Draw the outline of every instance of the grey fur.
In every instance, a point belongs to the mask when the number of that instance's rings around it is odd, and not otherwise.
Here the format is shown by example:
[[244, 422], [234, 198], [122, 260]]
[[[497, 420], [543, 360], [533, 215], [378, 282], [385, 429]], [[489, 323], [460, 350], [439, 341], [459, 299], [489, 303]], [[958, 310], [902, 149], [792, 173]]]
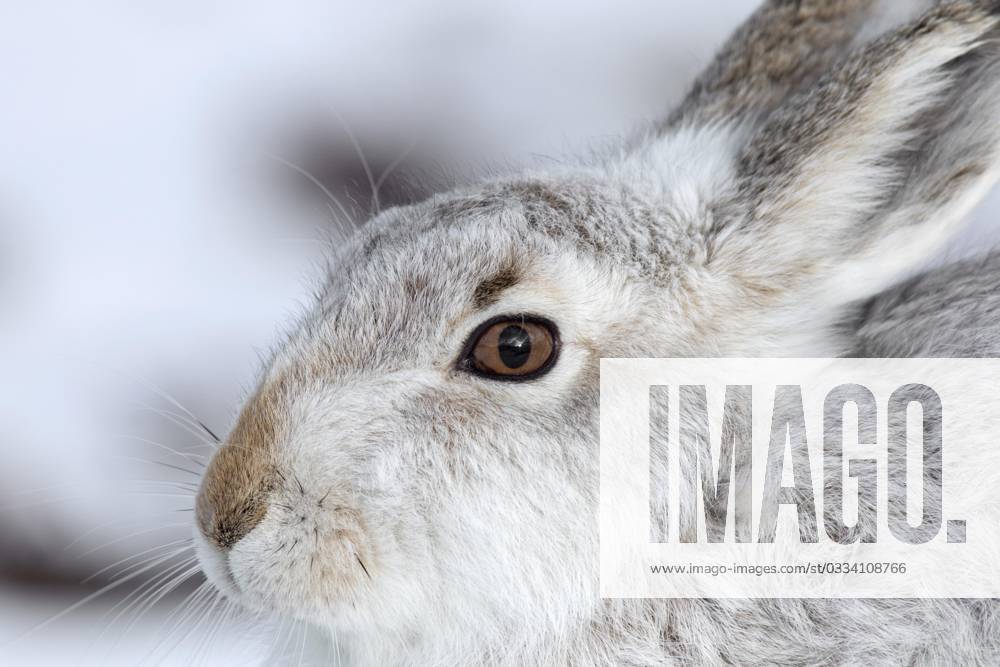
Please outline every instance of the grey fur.
[[919, 275], [881, 294], [859, 307], [857, 319], [848, 320], [853, 344], [847, 356], [887, 358], [896, 357], [1000, 357], [1000, 253], [993, 253], [981, 258], [966, 260]]
[[[223, 556], [201, 538], [201, 554], [212, 579], [244, 604], [308, 619], [335, 635], [342, 658], [356, 664], [735, 664], [996, 663], [1000, 658], [1000, 607], [990, 601], [932, 600], [601, 600], [596, 586], [598, 374], [600, 357], [993, 354], [1000, 349], [1000, 258], [945, 268], [875, 296], [921, 262], [995, 180], [1000, 146], [1000, 67], [995, 46], [997, 1], [943, 1], [917, 21], [906, 22], [928, 2], [772, 0], [740, 30], [667, 123], [599, 164], [495, 180], [382, 213], [339, 250], [315, 305], [276, 350], [244, 412], [266, 422], [237, 429], [267, 435], [268, 460], [278, 471], [265, 516]], [[471, 333], [488, 317], [530, 312], [557, 322], [564, 345], [550, 374], [523, 384], [492, 382], [463, 372], [458, 357]], [[224, 497], [226, 478], [205, 483]]]

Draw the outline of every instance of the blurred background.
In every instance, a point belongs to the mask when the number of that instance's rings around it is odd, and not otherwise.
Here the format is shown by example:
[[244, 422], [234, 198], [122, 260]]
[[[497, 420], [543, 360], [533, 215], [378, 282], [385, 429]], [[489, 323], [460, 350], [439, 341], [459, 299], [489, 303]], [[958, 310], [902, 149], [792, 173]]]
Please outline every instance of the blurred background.
[[[206, 0], [3, 3], [0, 13], [0, 313], [0, 645], [3, 664], [190, 664], [248, 664], [258, 652], [234, 618], [206, 606], [198, 575], [180, 549], [189, 533], [196, 472], [210, 451], [208, 430], [223, 437], [258, 367], [259, 357], [307, 301], [326, 247], [365, 220], [373, 205], [369, 176], [378, 183], [381, 206], [410, 202], [449, 185], [450, 174], [570, 159], [661, 116], [756, 0], [505, 1], [429, 0], [371, 3], [307, 0], [267, 3]], [[1000, 238], [1000, 197], [995, 193], [943, 259], [982, 250]], [[303, 642], [298, 629], [276, 627], [279, 643]], [[189, 578], [156, 600], [157, 586], [185, 573]], [[118, 579], [121, 585], [74, 608]]]

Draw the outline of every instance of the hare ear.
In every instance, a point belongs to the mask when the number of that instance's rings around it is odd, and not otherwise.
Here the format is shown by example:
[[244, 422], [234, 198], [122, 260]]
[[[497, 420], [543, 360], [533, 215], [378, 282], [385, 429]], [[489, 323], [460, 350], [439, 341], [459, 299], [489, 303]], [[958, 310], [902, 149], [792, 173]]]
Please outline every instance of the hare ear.
[[740, 26], [697, 80], [684, 100], [665, 122], [665, 130], [737, 120], [742, 124], [752, 124], [765, 117], [793, 93], [810, 87], [848, 53], [884, 32], [918, 16], [929, 8], [935, 0], [768, 0]]
[[1000, 51], [996, 43], [1000, 0], [962, 0], [942, 3], [915, 22], [887, 34], [849, 56], [808, 93], [791, 98], [751, 135], [736, 159], [729, 192], [720, 199], [707, 237], [709, 262], [740, 280], [743, 288], [759, 295], [802, 295], [801, 287], [810, 290], [815, 306], [824, 307], [874, 294], [905, 271], [919, 266], [997, 179], [1000, 149]]

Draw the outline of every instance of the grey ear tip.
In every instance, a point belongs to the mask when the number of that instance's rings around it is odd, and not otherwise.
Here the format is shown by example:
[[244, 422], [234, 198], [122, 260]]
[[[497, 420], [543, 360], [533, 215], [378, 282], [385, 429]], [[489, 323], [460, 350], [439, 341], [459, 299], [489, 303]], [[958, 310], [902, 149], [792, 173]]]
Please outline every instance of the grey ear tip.
[[1000, 15], [1000, 0], [987, 0], [983, 3], [985, 11], [989, 14], [994, 15]]
[[985, 4], [984, 9], [986, 13], [992, 16], [1000, 16], [1000, 0], [989, 0]]

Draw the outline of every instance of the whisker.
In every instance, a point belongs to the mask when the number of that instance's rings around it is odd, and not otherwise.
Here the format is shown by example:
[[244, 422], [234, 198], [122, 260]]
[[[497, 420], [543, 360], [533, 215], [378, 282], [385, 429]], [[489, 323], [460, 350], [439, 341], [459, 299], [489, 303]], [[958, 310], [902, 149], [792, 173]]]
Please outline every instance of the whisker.
[[162, 626], [169, 626], [165, 634], [140, 663], [143, 664], [154, 657], [159, 649], [163, 647], [186, 620], [191, 611], [199, 606], [202, 599], [211, 594], [213, 587], [208, 581], [204, 581], [187, 596], [181, 602], [174, 610], [170, 612], [164, 620]]
[[[188, 538], [177, 540], [141, 551], [119, 560], [104, 567], [81, 581], [81, 585], [85, 585], [98, 578], [106, 572], [127, 562], [154, 552], [175, 547], [181, 544], [191, 544], [192, 540]], [[186, 547], [183, 549], [178, 549], [176, 553], [182, 553], [191, 547]]]
[[[54, 498], [4, 506], [0, 506], [0, 513], [36, 508], [56, 504], [92, 500], [94, 496], [84, 496], [73, 496]], [[172, 497], [190, 499], [194, 498], [193, 494], [188, 494], [157, 492], [123, 491], [122, 495], [145, 497]]]
[[[162, 524], [142, 530], [133, 532], [119, 537], [83, 552], [77, 556], [78, 559], [83, 558], [91, 554], [129, 539], [169, 528], [187, 527], [190, 524], [186, 523], [173, 522], [175, 523]], [[189, 541], [192, 538], [184, 538]]]
[[122, 489], [126, 495], [132, 495], [161, 490], [161, 487], [167, 487], [176, 490], [183, 490], [191, 492], [188, 497], [195, 498], [200, 487], [200, 480], [197, 482], [184, 480], [168, 479], [131, 479], [129, 480], [122, 480], [122, 485], [138, 485], [138, 488], [133, 489], [127, 488]]
[[186, 432], [192, 435], [200, 441], [209, 444], [216, 445], [221, 442], [211, 429], [204, 425], [204, 423], [197, 419], [183, 414], [150, 405], [141, 401], [134, 401], [133, 403], [143, 410], [150, 412], [165, 419], [172, 424], [182, 429]]
[[328, 106], [329, 109], [337, 119], [342, 127], [358, 157], [369, 184], [372, 200], [369, 213], [374, 214], [381, 212], [381, 207], [379, 195], [379, 186], [374, 177], [372, 171], [356, 136], [342, 115], [337, 112], [333, 107]]
[[[120, 600], [102, 615], [100, 622], [103, 626], [98, 634], [90, 643], [89, 651], [95, 648], [102, 638], [106, 636], [112, 627], [116, 627], [117, 621], [135, 605], [146, 598], [147, 594], [152, 595], [177, 579], [175, 575], [194, 561], [196, 557], [189, 557], [170, 567], [143, 583]], [[121, 639], [126, 635], [132, 624], [118, 635], [112, 645], [106, 652], [105, 659], [113, 655]], [[106, 620], [120, 608], [122, 609], [110, 621]]]
[[341, 231], [346, 235], [350, 232], [349, 228], [343, 228], [344, 223], [350, 225], [354, 218], [347, 210], [341, 202], [321, 181], [310, 173], [305, 169], [279, 156], [265, 153], [265, 156], [277, 162], [294, 171], [307, 179], [321, 191], [340, 212], [343, 218], [339, 218], [334, 214], [334, 218], [342, 227]]
[[355, 554], [357, 561], [361, 567], [368, 579], [371, 580], [371, 576], [369, 572], [361, 559], [359, 555]]
[[221, 444], [222, 440], [218, 435], [203, 422], [199, 419], [196, 419], [196, 422], [199, 427], [212, 438], [216, 444]]
[[170, 394], [153, 383], [140, 378], [140, 381], [144, 383], [156, 393], [187, 415], [193, 422], [199, 426], [217, 443], [221, 442], [217, 435], [203, 423], [201, 419], [196, 416], [193, 412], [184, 406]]
[[238, 609], [233, 602], [221, 597], [223, 604], [221, 611], [216, 616], [216, 620], [197, 648], [196, 653], [204, 651], [203, 658], [205, 664], [210, 664], [209, 659], [211, 655], [212, 644], [220, 631], [228, 622], [238, 614]]
[[[86, 495], [71, 495], [16, 502], [6, 505], [0, 505], [0, 512], [20, 510], [60, 503], [94, 499], [95, 493]], [[12, 497], [24, 497], [38, 494], [49, 491], [70, 489], [76, 487], [82, 487], [94, 485], [93, 481], [76, 482], [37, 488], [13, 493]], [[152, 484], [165, 484], [172, 485], [189, 484], [185, 488], [192, 491], [196, 491], [201, 478], [199, 474], [199, 482], [185, 482], [177, 480], [149, 480], [143, 479], [127, 480], [123, 483]], [[124, 495], [143, 495], [138, 491], [124, 491], [115, 491]], [[195, 494], [193, 493], [180, 497], [193, 498]], [[165, 495], [163, 494], [148, 494], [152, 495]], [[143, 461], [147, 463], [153, 462]]]
[[[186, 640], [198, 627], [198, 622], [203, 616], [203, 611], [207, 610], [213, 601], [213, 597], [216, 593], [214, 589], [207, 581], [195, 591], [196, 595], [190, 596], [190, 601], [186, 604], [187, 610], [175, 619], [168, 633], [157, 645], [149, 657], [152, 658], [158, 650], [166, 644], [166, 653], [170, 654]], [[184, 633], [174, 639], [176, 633]], [[184, 632], [185, 625], [191, 626]]]
[[4, 506], [0, 506], [0, 512], [5, 512], [36, 508], [54, 504], [89, 500], [93, 497], [81, 495], [79, 496], [70, 496], [55, 498], [50, 498], [42, 500], [13, 504]]
[[124, 609], [106, 627], [112, 627], [130, 608], [135, 607], [132, 618], [119, 636], [119, 642], [122, 637], [127, 636], [130, 631], [157, 603], [192, 577], [198, 574], [201, 570], [196, 558], [184, 560], [174, 568], [169, 579], [161, 579], [159, 585], [140, 596]]
[[195, 471], [176, 465], [161, 461], [144, 459], [140, 457], [125, 455], [112, 455], [111, 458], [126, 460], [152, 465], [157, 465], [188, 474], [200, 480], [202, 475], [200, 472]]
[[301, 623], [301, 641], [298, 660], [298, 666], [301, 667], [304, 659], [308, 633], [308, 629], [305, 623]]
[[334, 650], [337, 645], [335, 632], [330, 631], [328, 639], [326, 643], [326, 652], [324, 664], [335, 664], [339, 666], [340, 662], [339, 655], [339, 651]]
[[231, 612], [231, 602], [222, 599], [222, 607], [220, 611], [214, 614], [214, 619], [210, 620], [208, 629], [202, 633], [202, 636], [192, 651], [192, 665], [209, 664], [209, 659], [211, 656], [212, 642]]
[[138, 489], [127, 491], [130, 495], [140, 494], [145, 491], [152, 492], [157, 491], [159, 487], [167, 487], [174, 490], [190, 491], [187, 497], [194, 499], [200, 486], [198, 483], [176, 480], [135, 480], [135, 482], [150, 486], [145, 489]]
[[148, 565], [132, 573], [106, 585], [66, 608], [60, 612], [28, 630], [11, 640], [7, 645], [24, 639], [47, 627], [94, 600], [153, 569], [159, 565], [160, 561]]
[[141, 376], [132, 373], [128, 373], [96, 360], [89, 360], [90, 364], [100, 369], [104, 372], [116, 375], [130, 382], [136, 383], [144, 387], [165, 400], [190, 418], [196, 424], [200, 425], [204, 431], [218, 441], [217, 436], [206, 426], [201, 421], [194, 413], [183, 405], [173, 396], [153, 382]]
[[203, 470], [207, 467], [205, 462], [197, 459], [206, 459], [207, 457], [200, 455], [183, 452], [166, 445], [144, 437], [125, 435], [113, 436], [132, 441], [144, 443], [158, 448], [185, 459], [194, 464]]
[[[147, 565], [154, 564], [157, 566], [163, 565], [176, 558], [184, 557], [191, 558], [191, 556], [185, 556], [186, 553], [191, 551], [191, 547], [183, 547], [175, 550], [169, 553], [164, 553], [152, 555], [119, 570], [111, 577], [111, 581], [115, 581], [130, 572]], [[137, 590], [142, 588], [148, 584], [148, 580], [141, 582]], [[160, 576], [163, 572], [157, 572], [150, 576], [154, 579]], [[88, 577], [87, 581], [93, 580], [94, 576]], [[130, 594], [125, 597], [130, 597], [131, 593]]]
[[281, 625], [279, 628], [278, 637], [280, 638], [285, 631], [285, 625], [288, 624], [287, 634], [281, 644], [279, 655], [287, 655], [289, 647], [293, 642], [293, 639], [299, 622], [294, 619], [288, 618], [283, 618]]
[[[120, 608], [123, 608], [112, 621], [112, 624], [135, 605], [140, 605], [149, 596], [154, 596], [166, 586], [177, 581], [178, 574], [183, 570], [192, 570], [192, 564], [196, 564], [198, 556], [190, 555], [147, 580], [109, 609], [105, 614], [105, 618]], [[197, 565], [192, 571], [197, 572]]]
[[22, 490], [7, 494], [11, 497], [19, 497], [32, 495], [40, 493], [67, 489], [72, 487], [87, 486], [93, 485], [93, 481], [80, 481], [76, 482], [69, 482], [61, 484]]
[[416, 146], [419, 139], [415, 136], [413, 138], [400, 154], [385, 168], [376, 181], [376, 188], [380, 189], [384, 183], [389, 177], [406, 159]]
[[[106, 528], [131, 521], [140, 520], [136, 517], [124, 518], [126, 519], [119, 518], [99, 525], [90, 529], [83, 533], [66, 545], [63, 549], [64, 553], [90, 536]], [[141, 520], [146, 521], [146, 519]]]
[[[203, 629], [205, 621], [213, 616], [216, 609], [223, 600], [217, 590], [212, 589], [212, 594], [208, 597], [207, 602], [203, 609], [193, 621], [191, 629], [180, 639], [181, 643], [195, 632]], [[200, 641], [195, 648], [195, 654], [200, 647]]]

